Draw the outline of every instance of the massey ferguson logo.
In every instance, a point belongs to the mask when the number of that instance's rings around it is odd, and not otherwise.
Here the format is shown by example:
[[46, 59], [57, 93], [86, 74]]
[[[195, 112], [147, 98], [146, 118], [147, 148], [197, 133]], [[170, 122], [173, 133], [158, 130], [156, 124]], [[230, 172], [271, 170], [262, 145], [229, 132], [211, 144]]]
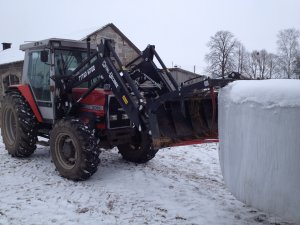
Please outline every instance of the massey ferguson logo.
[[95, 71], [95, 65], [94, 65], [91, 67], [86, 71], [81, 74], [78, 79], [79, 79], [79, 81], [83, 80], [85, 78], [93, 72]]
[[106, 61], [103, 61], [102, 66], [106, 71], [108, 73], [109, 77], [112, 81], [116, 88], [120, 87], [119, 86], [119, 85], [115, 79], [112, 72], [110, 70], [107, 65]]

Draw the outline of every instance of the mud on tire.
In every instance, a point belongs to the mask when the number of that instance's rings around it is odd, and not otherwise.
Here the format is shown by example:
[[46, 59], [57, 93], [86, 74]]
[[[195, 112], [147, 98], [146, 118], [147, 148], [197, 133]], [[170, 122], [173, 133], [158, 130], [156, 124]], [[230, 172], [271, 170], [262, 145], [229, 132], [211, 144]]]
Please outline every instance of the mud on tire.
[[87, 125], [83, 123], [78, 119], [69, 118], [67, 119], [63, 119], [57, 122], [54, 126], [50, 134], [50, 149], [53, 161], [58, 171], [62, 177], [73, 180], [86, 180], [96, 172], [100, 161], [99, 157], [100, 151], [97, 147], [97, 140], [94, 133], [94, 129], [92, 129]]
[[132, 162], [139, 163], [145, 163], [154, 158], [158, 150], [153, 149], [150, 136], [146, 133], [142, 133], [139, 139], [141, 140], [136, 140], [131, 143], [125, 144], [124, 144], [117, 146], [119, 150], [119, 152], [125, 160]]
[[36, 149], [37, 137], [37, 121], [29, 105], [24, 98], [20, 93], [16, 91], [12, 91], [7, 93], [4, 97], [2, 103], [1, 128], [1, 132], [5, 146], [9, 154], [15, 157], [27, 157], [31, 155]]

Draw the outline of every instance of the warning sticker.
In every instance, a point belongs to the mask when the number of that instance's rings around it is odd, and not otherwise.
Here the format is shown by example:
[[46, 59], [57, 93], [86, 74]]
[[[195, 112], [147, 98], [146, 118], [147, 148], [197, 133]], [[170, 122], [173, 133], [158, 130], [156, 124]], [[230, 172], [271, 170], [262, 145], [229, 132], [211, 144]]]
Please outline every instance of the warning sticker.
[[122, 98], [125, 104], [127, 105], [128, 103], [128, 101], [125, 95], [123, 95]]

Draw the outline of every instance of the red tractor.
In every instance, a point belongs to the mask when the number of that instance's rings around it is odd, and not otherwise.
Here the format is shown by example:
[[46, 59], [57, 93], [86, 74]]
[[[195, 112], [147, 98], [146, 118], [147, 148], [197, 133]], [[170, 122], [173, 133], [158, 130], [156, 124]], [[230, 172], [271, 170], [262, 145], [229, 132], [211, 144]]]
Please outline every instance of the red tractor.
[[[217, 80], [207, 79], [191, 85], [178, 85], [156, 52], [154, 46], [149, 45], [137, 58], [127, 65], [123, 66], [115, 52], [110, 40], [106, 40], [97, 46], [92, 46], [87, 42], [59, 39], [49, 39], [21, 45], [20, 49], [25, 51], [25, 57], [21, 84], [10, 86], [2, 102], [1, 134], [8, 153], [14, 157], [28, 157], [35, 151], [37, 143], [50, 145], [50, 149], [53, 161], [61, 176], [74, 180], [83, 180], [88, 178], [96, 172], [99, 162], [100, 148], [111, 148], [117, 146], [124, 159], [137, 163], [145, 163], [154, 157], [159, 148], [173, 145], [181, 141], [202, 139], [217, 131], [213, 125], [216, 109], [215, 99], [211, 98], [212, 88], [226, 85], [230, 80], [221, 79]], [[38, 142], [38, 137], [50, 139], [46, 142]], [[160, 63], [160, 70], [153, 61], [154, 57]]]

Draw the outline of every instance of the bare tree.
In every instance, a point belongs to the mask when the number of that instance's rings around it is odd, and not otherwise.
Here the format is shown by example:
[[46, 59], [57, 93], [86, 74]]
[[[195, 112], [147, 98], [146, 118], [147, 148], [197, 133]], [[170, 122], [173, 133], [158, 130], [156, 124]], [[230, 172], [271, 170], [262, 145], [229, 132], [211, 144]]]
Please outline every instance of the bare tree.
[[296, 59], [296, 63], [295, 67], [294, 72], [297, 77], [296, 78], [300, 79], [300, 51]]
[[280, 78], [279, 75], [280, 75], [279, 66], [279, 58], [276, 54], [270, 53], [269, 52], [268, 59], [268, 77], [266, 77], [270, 79], [273, 78]]
[[278, 53], [280, 64], [281, 71], [283, 72], [286, 77], [290, 79], [293, 75], [296, 63], [296, 59], [299, 49], [299, 41], [300, 33], [298, 30], [294, 29], [284, 29], [286, 30], [281, 30], [278, 35], [277, 46], [278, 44]]
[[246, 68], [247, 64], [247, 53], [246, 49], [242, 43], [241, 42], [237, 42], [236, 45], [235, 57], [236, 59], [236, 69], [238, 73], [242, 74], [246, 74], [247, 72]]
[[267, 51], [263, 49], [264, 50], [262, 50], [258, 52], [257, 53], [258, 66], [259, 72], [258, 70], [259, 74], [259, 78], [261, 79], [265, 79], [268, 72], [268, 59], [269, 55]]
[[278, 58], [275, 54], [269, 53], [265, 50], [264, 49], [259, 51], [255, 50], [250, 53], [248, 53], [247, 57], [246, 70], [249, 76], [254, 79], [266, 79], [277, 78], [278, 68]]
[[247, 64], [246, 68], [247, 74], [248, 74], [250, 78], [257, 79], [259, 74], [258, 72], [259, 68], [258, 64], [258, 60], [257, 58], [259, 54], [258, 51], [255, 50], [250, 53], [247, 53]]
[[215, 35], [211, 37], [209, 43], [208, 41], [209, 52], [205, 57], [208, 64], [207, 70], [209, 73], [216, 74], [219, 76], [223, 77], [234, 69], [234, 53], [237, 41], [236, 40], [231, 32], [227, 31], [218, 31]]

